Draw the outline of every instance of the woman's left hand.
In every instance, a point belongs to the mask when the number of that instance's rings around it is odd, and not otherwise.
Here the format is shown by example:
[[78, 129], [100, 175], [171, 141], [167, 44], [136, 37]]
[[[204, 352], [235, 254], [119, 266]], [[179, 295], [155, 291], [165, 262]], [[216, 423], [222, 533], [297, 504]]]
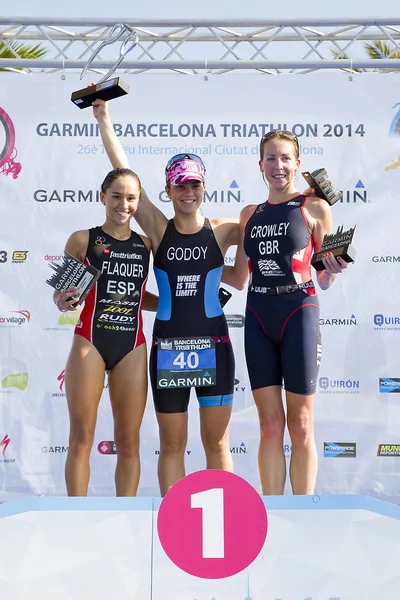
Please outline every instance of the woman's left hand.
[[322, 258], [323, 263], [325, 268], [325, 272], [328, 274], [336, 274], [340, 273], [348, 267], [348, 263], [340, 257], [336, 257], [330, 252], [326, 252]]

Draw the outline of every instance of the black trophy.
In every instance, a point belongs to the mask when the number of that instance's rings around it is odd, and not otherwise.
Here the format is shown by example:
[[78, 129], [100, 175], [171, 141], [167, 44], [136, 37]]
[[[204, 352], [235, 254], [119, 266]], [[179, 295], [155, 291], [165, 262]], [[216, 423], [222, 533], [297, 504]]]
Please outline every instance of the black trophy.
[[331, 206], [341, 199], [343, 195], [341, 192], [337, 192], [334, 185], [330, 179], [326, 169], [322, 168], [316, 170], [311, 173], [307, 171], [302, 173], [309, 186], [313, 188], [317, 196], [327, 201]]
[[58, 264], [53, 262], [48, 263], [51, 269], [55, 271], [45, 282], [59, 292], [63, 292], [72, 287], [78, 287], [79, 300], [71, 306], [74, 307], [83, 302], [102, 273], [93, 266], [84, 264], [66, 252], [64, 252], [64, 257], [62, 263]]
[[[80, 79], [82, 79], [94, 59], [105, 46], [121, 41], [120, 54], [119, 58], [115, 64], [101, 80], [97, 84], [79, 90], [72, 93], [71, 97], [71, 101], [81, 109], [90, 107], [97, 98], [106, 101], [125, 95], [129, 92], [129, 86], [119, 77], [109, 79], [122, 62], [128, 52], [129, 52], [138, 44], [138, 36], [128, 25], [119, 23], [112, 28], [107, 39], [103, 41], [93, 54], [81, 73]], [[125, 40], [121, 40], [125, 36]]]
[[356, 254], [355, 250], [351, 245], [356, 226], [355, 226], [347, 231], [343, 231], [343, 225], [338, 227], [337, 232], [333, 234], [328, 234], [324, 236], [321, 250], [313, 255], [311, 261], [312, 266], [318, 271], [325, 269], [322, 259], [325, 253], [330, 252], [337, 258], [340, 257], [348, 263], [354, 262]]

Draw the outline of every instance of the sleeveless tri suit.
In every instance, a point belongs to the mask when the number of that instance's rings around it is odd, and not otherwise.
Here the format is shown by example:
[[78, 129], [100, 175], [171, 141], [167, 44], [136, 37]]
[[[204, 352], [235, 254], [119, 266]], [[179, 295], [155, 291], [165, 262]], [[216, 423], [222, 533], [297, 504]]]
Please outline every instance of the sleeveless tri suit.
[[218, 406], [232, 404], [234, 381], [234, 358], [225, 317], [218, 298], [219, 285], [224, 264], [224, 258], [215, 237], [209, 220], [205, 219], [204, 226], [199, 232], [192, 234], [181, 234], [176, 229], [173, 220], [169, 221], [163, 237], [154, 257], [154, 270], [158, 285], [159, 295], [159, 303], [153, 331], [153, 344], [150, 359], [150, 373], [154, 401], [157, 412], [168, 413], [187, 412], [190, 393], [190, 388], [157, 389], [157, 346], [159, 338], [168, 338], [206, 336], [213, 337], [216, 343], [216, 385], [195, 388], [200, 406]]
[[263, 203], [258, 206], [248, 221], [245, 228], [244, 248], [249, 261], [250, 276], [247, 300], [245, 326], [245, 352], [252, 390], [274, 385], [281, 386], [283, 380], [286, 391], [301, 394], [311, 394], [315, 392], [321, 353], [321, 340], [319, 322], [319, 304], [311, 274], [311, 258], [313, 251], [312, 235], [304, 213], [305, 196], [298, 196], [289, 201], [278, 204]]
[[111, 369], [117, 364], [132, 350], [145, 342], [142, 326], [142, 308], [149, 267], [149, 252], [140, 236], [132, 231], [129, 240], [118, 240], [105, 233], [100, 226], [89, 230], [89, 242], [84, 263], [89, 264], [100, 270], [101, 276], [87, 297], [78, 323], [74, 333], [82, 336], [94, 345], [104, 360], [107, 370]]

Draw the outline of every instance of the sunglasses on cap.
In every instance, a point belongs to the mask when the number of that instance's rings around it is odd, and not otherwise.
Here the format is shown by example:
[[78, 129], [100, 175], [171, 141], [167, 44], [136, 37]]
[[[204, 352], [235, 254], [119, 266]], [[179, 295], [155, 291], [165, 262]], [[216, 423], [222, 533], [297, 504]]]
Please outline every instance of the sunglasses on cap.
[[181, 154], [174, 155], [167, 163], [165, 169], [165, 171], [166, 175], [169, 169], [170, 169], [172, 165], [178, 161], [186, 159], [192, 160], [200, 163], [204, 170], [204, 174], [206, 171], [206, 169], [204, 164], [202, 160], [198, 155], [191, 153], [179, 153]]
[[277, 130], [272, 130], [263, 136], [260, 142], [260, 149], [262, 146], [262, 144], [270, 138], [275, 139], [277, 138], [279, 134], [282, 134], [290, 138], [296, 143], [298, 149], [299, 147], [298, 137], [290, 131], [289, 130], [275, 129]]

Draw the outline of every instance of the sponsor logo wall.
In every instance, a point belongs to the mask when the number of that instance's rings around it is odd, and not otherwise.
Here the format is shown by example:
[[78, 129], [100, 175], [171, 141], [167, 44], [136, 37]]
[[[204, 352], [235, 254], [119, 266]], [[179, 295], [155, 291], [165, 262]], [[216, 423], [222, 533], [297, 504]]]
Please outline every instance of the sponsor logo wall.
[[[164, 166], [169, 157], [180, 152], [194, 152], [202, 156], [207, 166], [207, 189], [202, 210], [208, 218], [238, 216], [245, 203], [262, 203], [268, 194], [258, 168], [259, 137], [275, 128], [290, 129], [299, 136], [302, 171], [326, 167], [339, 190], [343, 190], [343, 201], [332, 206], [333, 226], [357, 227], [354, 239], [358, 259], [327, 291], [319, 291], [321, 310], [322, 357], [315, 404], [315, 428], [320, 462], [317, 492], [364, 493], [386, 499], [400, 499], [400, 471], [390, 466], [400, 454], [400, 378], [390, 376], [399, 374], [400, 338], [398, 224], [398, 183], [400, 174], [398, 74], [365, 75], [352, 81], [332, 74], [317, 74], [306, 77], [309, 94], [293, 98], [293, 78], [283, 75], [274, 79], [274, 95], [260, 94], [260, 78], [244, 74], [234, 77], [190, 79], [191, 105], [177, 106], [174, 98], [188, 93], [188, 79], [168, 74], [168, 84], [174, 86], [174, 97], [159, 99], [159, 87], [165, 84], [165, 74], [141, 79], [141, 95], [132, 93], [112, 103], [110, 112], [132, 168], [137, 171], [150, 198], [170, 219], [173, 209], [164, 191]], [[50, 276], [49, 262], [61, 260], [65, 243], [72, 231], [100, 225], [105, 217], [98, 190], [110, 167], [91, 110], [80, 111], [68, 100], [78, 81], [70, 74], [65, 82], [35, 74], [29, 80], [29, 113], [25, 102], [27, 82], [1, 72], [0, 135], [0, 457], [6, 476], [1, 479], [0, 501], [20, 495], [64, 493], [63, 464], [68, 446], [68, 414], [65, 395], [64, 370], [78, 313], [59, 313], [52, 301], [52, 289], [44, 282]], [[236, 358], [236, 380], [230, 444], [236, 472], [260, 490], [257, 462], [259, 428], [245, 364], [243, 344], [246, 293], [229, 289], [233, 294], [225, 308]], [[93, 449], [90, 494], [114, 495], [112, 471], [116, 462], [112, 419], [106, 379]], [[158, 495], [157, 472], [158, 433], [150, 391], [141, 436], [142, 472], [139, 495]], [[200, 441], [197, 402], [193, 395], [189, 412], [188, 471], [204, 468], [206, 462]], [[336, 95], [320, 103], [320, 89], [335, 77]], [[145, 333], [150, 340], [154, 315], [144, 313]], [[264, 272], [266, 280], [274, 265], [266, 249]], [[226, 106], [217, 110], [215, 98], [230, 98]], [[291, 442], [285, 437], [284, 454], [290, 460]], [[228, 251], [225, 264], [233, 264], [234, 249]], [[156, 293], [155, 279], [151, 273], [148, 289]], [[299, 190], [307, 188], [300, 174], [296, 182]], [[331, 458], [352, 458], [338, 462]]]

